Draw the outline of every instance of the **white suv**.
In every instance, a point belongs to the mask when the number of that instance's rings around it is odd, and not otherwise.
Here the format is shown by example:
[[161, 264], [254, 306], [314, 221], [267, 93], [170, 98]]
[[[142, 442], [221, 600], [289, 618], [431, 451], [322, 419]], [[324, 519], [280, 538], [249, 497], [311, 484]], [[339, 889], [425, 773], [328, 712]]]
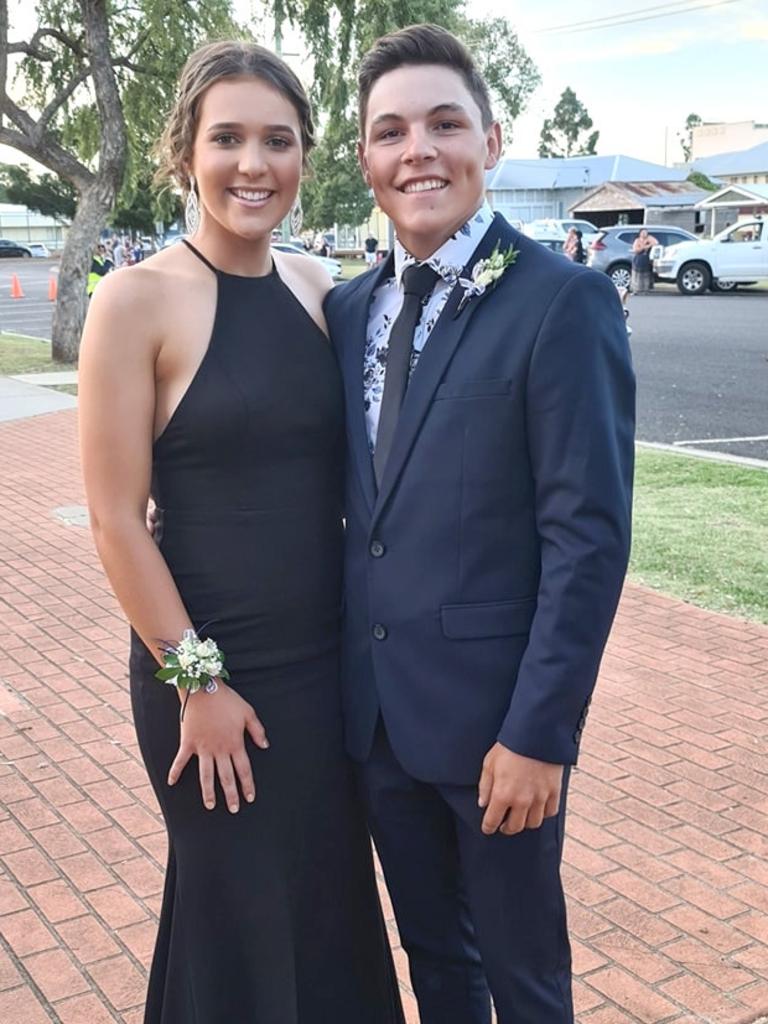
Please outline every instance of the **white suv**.
[[768, 279], [768, 222], [757, 219], [737, 224], [725, 229], [711, 239], [694, 242], [683, 242], [652, 254], [654, 272], [659, 279], [675, 282], [683, 295], [698, 295], [709, 289], [720, 291], [733, 290], [739, 285]]

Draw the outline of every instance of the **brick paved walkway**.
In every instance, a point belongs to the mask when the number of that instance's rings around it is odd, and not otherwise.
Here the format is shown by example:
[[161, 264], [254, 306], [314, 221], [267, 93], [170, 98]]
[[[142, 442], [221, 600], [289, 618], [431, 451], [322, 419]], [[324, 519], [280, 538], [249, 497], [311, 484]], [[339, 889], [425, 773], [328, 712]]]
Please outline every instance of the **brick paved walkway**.
[[[628, 587], [606, 658], [572, 789], [564, 870], [574, 943], [578, 1024], [747, 1024], [768, 1011], [768, 629], [707, 613], [634, 587]], [[75, 454], [75, 413], [68, 411], [0, 425], [0, 807], [0, 1023], [5, 1024], [138, 1024], [161, 890], [165, 843], [161, 821], [137, 753], [130, 717], [125, 664], [126, 630], [94, 556], [88, 532], [56, 513], [84, 503]], [[395, 951], [411, 1024], [417, 1020], [400, 949]]]

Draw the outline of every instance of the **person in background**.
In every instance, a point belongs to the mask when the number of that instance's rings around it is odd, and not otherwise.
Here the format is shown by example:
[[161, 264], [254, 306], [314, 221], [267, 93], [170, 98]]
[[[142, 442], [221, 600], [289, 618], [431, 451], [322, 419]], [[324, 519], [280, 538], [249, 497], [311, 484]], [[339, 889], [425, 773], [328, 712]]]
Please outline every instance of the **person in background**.
[[657, 239], [649, 233], [647, 229], [643, 228], [632, 245], [632, 260], [631, 291], [636, 294], [643, 294], [648, 292], [652, 289], [653, 279], [653, 274], [650, 256], [650, 250], [659, 243]]
[[365, 258], [366, 264], [373, 267], [376, 263], [376, 252], [378, 245], [378, 240], [371, 232], [365, 240], [364, 244]]
[[111, 272], [115, 267], [113, 249], [114, 243], [112, 239], [108, 239], [104, 244], [105, 249], [104, 256], [105, 265], [107, 269], [107, 273]]
[[90, 299], [101, 280], [108, 273], [111, 268], [107, 262], [105, 244], [99, 243], [94, 251], [91, 264], [88, 275], [86, 288], [88, 298]]
[[568, 231], [563, 249], [564, 254], [574, 262], [581, 264], [586, 264], [586, 252], [582, 240], [582, 234], [581, 230], [575, 227], [570, 227]]
[[563, 254], [572, 261], [575, 261], [576, 237], [576, 230], [574, 227], [570, 227], [567, 232], [563, 247]]
[[113, 257], [115, 269], [118, 269], [124, 265], [125, 261], [125, 241], [122, 237], [117, 240], [113, 250]]

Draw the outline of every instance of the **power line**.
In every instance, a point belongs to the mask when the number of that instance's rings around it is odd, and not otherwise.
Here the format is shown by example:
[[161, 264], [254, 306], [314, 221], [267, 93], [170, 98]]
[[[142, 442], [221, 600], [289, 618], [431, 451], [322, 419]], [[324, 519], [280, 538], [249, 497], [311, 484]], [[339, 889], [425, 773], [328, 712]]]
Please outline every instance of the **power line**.
[[[708, 3], [701, 3], [694, 6], [682, 6], [691, 0], [678, 0], [678, 3], [659, 5], [643, 9], [639, 12], [632, 14], [628, 11], [621, 15], [616, 15], [537, 30], [535, 34], [576, 33], [614, 27], [689, 13], [699, 10], [711, 9], [739, 2], [743, 0], [718, 0]], [[670, 10], [671, 6], [679, 9]], [[659, 13], [644, 13], [655, 11]]]
[[666, 10], [672, 7], [676, 7], [683, 6], [694, 1], [692, 0], [673, 0], [673, 2], [669, 2], [650, 7], [640, 9], [639, 11], [627, 11], [607, 16], [553, 26], [543, 29], [536, 30], [539, 32], [555, 32], [585, 26], [591, 26], [618, 18], [628, 17], [653, 11]]

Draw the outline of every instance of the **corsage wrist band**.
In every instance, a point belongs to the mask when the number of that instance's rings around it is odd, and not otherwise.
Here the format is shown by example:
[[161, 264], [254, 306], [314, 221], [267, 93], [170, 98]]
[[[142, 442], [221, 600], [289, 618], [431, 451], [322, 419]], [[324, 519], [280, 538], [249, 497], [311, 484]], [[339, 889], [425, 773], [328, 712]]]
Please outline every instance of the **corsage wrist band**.
[[224, 667], [224, 656], [213, 639], [200, 640], [194, 629], [186, 629], [183, 634], [181, 642], [175, 647], [165, 643], [160, 643], [164, 653], [162, 668], [155, 672], [156, 678], [179, 689], [187, 691], [182, 710], [182, 718], [189, 696], [201, 689], [208, 693], [215, 693], [218, 688], [216, 677], [226, 681], [230, 675]]

